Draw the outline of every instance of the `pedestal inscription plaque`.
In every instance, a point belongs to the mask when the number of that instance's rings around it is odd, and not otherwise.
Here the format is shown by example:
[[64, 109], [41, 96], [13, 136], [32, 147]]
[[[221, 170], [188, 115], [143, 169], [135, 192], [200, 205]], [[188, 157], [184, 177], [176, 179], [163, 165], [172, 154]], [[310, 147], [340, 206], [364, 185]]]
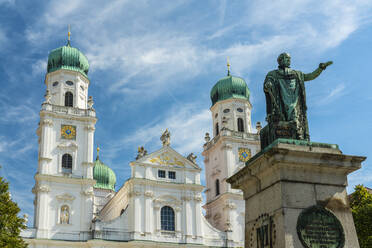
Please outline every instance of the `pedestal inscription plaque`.
[[341, 223], [333, 213], [321, 206], [315, 205], [303, 210], [299, 216], [297, 223], [297, 232], [300, 240], [304, 247], [309, 248], [344, 248], [345, 239], [344, 232]]

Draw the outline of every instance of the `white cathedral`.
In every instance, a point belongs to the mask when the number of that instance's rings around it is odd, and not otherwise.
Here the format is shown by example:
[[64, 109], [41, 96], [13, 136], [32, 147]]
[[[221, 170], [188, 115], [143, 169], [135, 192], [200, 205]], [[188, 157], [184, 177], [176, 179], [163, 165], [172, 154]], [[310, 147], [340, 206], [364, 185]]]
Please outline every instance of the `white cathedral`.
[[[97, 120], [92, 97], [87, 95], [90, 83], [88, 76], [89, 63], [85, 56], [69, 43], [50, 52], [45, 80], [46, 89], [45, 100], [41, 105], [39, 125], [37, 131], [39, 148], [38, 155], [38, 165], [35, 177], [35, 184], [32, 190], [34, 197], [34, 226], [23, 231], [21, 235], [31, 248], [64, 247], [244, 247], [244, 225], [245, 205], [242, 192], [231, 188], [225, 180], [239, 170], [250, 157], [259, 151], [259, 135], [252, 132], [250, 94], [244, 79], [228, 75], [217, 82], [211, 91], [211, 116], [213, 120], [213, 138], [206, 134], [202, 153], [204, 157], [206, 186], [201, 185], [201, 167], [196, 163], [194, 154], [185, 157], [170, 147], [170, 133], [167, 129], [161, 137], [162, 147], [158, 150], [148, 154], [144, 147], [139, 148], [136, 160], [130, 163], [132, 176], [115, 192], [116, 177], [114, 171], [104, 164], [98, 150], [96, 160], [93, 160], [95, 124]], [[203, 200], [202, 193], [206, 193], [206, 203], [202, 206]]]

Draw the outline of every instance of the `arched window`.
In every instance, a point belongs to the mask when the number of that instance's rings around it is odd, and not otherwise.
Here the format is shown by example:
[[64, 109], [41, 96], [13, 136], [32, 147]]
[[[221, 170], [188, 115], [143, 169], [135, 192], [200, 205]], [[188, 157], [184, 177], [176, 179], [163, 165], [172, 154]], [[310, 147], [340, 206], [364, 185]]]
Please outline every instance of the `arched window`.
[[69, 154], [64, 154], [62, 157], [62, 172], [65, 173], [72, 173], [72, 156]]
[[218, 121], [215, 126], [215, 131], [216, 137], [219, 133], [219, 128]]
[[242, 118], [238, 118], [237, 120], [238, 128], [239, 133], [240, 132], [244, 132], [244, 123]]
[[68, 92], [65, 93], [65, 106], [72, 107], [73, 107], [73, 95], [72, 93], [68, 91]]
[[174, 211], [171, 207], [167, 206], [165, 206], [161, 208], [161, 230], [171, 231], [175, 231], [175, 216]]
[[216, 189], [216, 195], [217, 197], [220, 193], [220, 186], [219, 179], [216, 179], [215, 183]]
[[63, 205], [60, 210], [60, 222], [58, 223], [63, 224], [69, 224], [70, 214], [69, 207], [67, 205]]

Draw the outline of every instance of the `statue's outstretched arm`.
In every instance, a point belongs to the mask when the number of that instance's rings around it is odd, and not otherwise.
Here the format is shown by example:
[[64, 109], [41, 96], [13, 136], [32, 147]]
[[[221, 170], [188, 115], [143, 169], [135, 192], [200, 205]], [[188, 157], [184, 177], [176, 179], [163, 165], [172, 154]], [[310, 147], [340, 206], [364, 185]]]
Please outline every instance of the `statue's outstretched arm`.
[[318, 68], [314, 71], [310, 73], [304, 74], [304, 81], [308, 81], [312, 80], [316, 78], [320, 75], [322, 71], [326, 69], [326, 68], [334, 62], [331, 61], [329, 61], [325, 63], [320, 63]]

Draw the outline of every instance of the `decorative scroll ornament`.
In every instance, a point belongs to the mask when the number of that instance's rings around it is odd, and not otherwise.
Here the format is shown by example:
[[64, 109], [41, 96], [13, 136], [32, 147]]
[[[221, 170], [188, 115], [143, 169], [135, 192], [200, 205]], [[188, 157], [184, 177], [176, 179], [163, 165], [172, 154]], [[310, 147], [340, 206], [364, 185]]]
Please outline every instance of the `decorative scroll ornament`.
[[49, 90], [46, 90], [46, 94], [44, 95], [45, 99], [44, 103], [47, 104], [51, 104], [51, 97], [52, 97]]
[[88, 109], [93, 109], [94, 101], [93, 102], [93, 97], [91, 96], [89, 96], [87, 104], [88, 105]]
[[75, 197], [67, 193], [64, 193], [64, 194], [56, 196], [57, 200], [61, 202], [72, 202], [75, 198]]

